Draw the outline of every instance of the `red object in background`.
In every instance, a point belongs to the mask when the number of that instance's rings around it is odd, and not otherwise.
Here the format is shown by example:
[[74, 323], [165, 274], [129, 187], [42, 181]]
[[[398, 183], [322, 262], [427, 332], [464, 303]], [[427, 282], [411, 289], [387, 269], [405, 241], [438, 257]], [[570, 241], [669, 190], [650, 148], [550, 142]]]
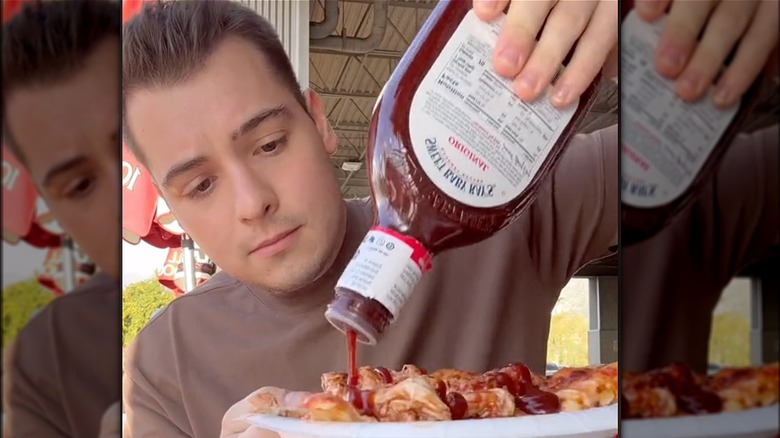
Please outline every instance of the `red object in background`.
[[[43, 266], [42, 272], [38, 275], [37, 280], [39, 284], [50, 291], [56, 296], [60, 296], [64, 294], [65, 283], [62, 259], [63, 252], [61, 248], [50, 248], [47, 253]], [[73, 251], [74, 271], [74, 286], [78, 286], [84, 283], [96, 272], [96, 265], [90, 260], [79, 250]]]
[[142, 238], [148, 235], [151, 229], [157, 203], [158, 193], [148, 172], [132, 154], [125, 145], [123, 145], [122, 156], [122, 216], [123, 238], [130, 243], [135, 244], [139, 243]]
[[2, 10], [2, 18], [4, 23], [6, 21], [20, 10], [22, 5], [25, 3], [31, 2], [31, 0], [2, 0], [3, 7]]
[[60, 236], [56, 233], [46, 229], [38, 222], [37, 213], [37, 205], [39, 196], [30, 176], [16, 158], [4, 145], [2, 151], [2, 157], [3, 215], [2, 219], [3, 231], [3, 239], [12, 244], [22, 241], [39, 248], [55, 247], [60, 245]]
[[122, 15], [123, 23], [127, 22], [130, 19], [135, 15], [140, 12], [143, 5], [143, 3], [153, 1], [155, 0], [122, 0], [123, 6]]
[[[165, 262], [162, 269], [158, 275], [158, 281], [167, 288], [172, 290], [177, 295], [181, 295], [185, 293], [184, 273], [183, 264], [183, 248], [170, 248]], [[216, 272], [216, 267], [212, 261], [199, 250], [195, 249], [195, 274], [196, 286], [200, 285], [211, 277]]]
[[142, 240], [151, 245], [160, 248], [168, 248], [181, 246], [180, 236], [164, 228], [155, 221], [158, 203], [160, 199], [159, 194], [148, 171], [123, 144], [122, 181], [122, 232], [124, 240], [132, 244], [137, 244]]

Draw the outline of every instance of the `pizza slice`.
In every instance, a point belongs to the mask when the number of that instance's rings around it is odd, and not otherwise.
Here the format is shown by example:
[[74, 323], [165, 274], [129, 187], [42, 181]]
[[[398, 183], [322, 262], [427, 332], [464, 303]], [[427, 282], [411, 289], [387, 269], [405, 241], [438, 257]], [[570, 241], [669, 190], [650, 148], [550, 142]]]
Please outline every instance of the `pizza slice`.
[[560, 400], [562, 411], [575, 411], [606, 406], [616, 403], [618, 396], [618, 375], [617, 362], [605, 365], [576, 368], [570, 367], [561, 369], [548, 378], [546, 382], [542, 385], [542, 389], [554, 393]]
[[778, 403], [778, 363], [754, 367], [730, 368], [723, 369], [708, 377], [693, 372], [689, 367], [679, 363], [645, 373], [624, 373], [622, 383], [623, 418], [652, 418], [739, 411], [766, 406]]
[[739, 411], [747, 409], [769, 406], [778, 402], [779, 383], [778, 362], [756, 367], [726, 368], [719, 371], [708, 379], [705, 385], [707, 389], [717, 394], [723, 402], [723, 411]]
[[397, 371], [379, 367], [360, 367], [351, 379], [347, 374], [334, 372], [324, 373], [321, 378], [322, 393], [295, 393], [294, 397], [272, 391], [257, 395], [253, 401], [255, 412], [318, 421], [345, 422], [406, 422], [493, 418], [561, 412], [561, 400], [577, 400], [568, 403], [566, 409], [577, 410], [615, 403], [617, 365], [588, 368], [582, 371], [576, 369], [562, 370], [550, 379], [534, 374], [523, 364], [512, 364], [483, 373], [477, 373], [454, 369], [441, 369], [431, 373], [413, 365], [406, 365]]

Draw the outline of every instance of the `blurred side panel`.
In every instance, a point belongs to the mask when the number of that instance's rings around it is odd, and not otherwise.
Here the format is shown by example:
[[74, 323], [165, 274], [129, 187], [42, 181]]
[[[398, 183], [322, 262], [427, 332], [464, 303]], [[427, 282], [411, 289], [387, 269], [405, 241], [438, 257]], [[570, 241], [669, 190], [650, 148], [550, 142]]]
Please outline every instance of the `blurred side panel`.
[[3, 68], [2, 149], [3, 241], [2, 245], [3, 363], [2, 425], [4, 437], [101, 437], [120, 436], [121, 357], [119, 268], [120, 260], [120, 74], [121, 2], [106, 0], [3, 1], [2, 60]]

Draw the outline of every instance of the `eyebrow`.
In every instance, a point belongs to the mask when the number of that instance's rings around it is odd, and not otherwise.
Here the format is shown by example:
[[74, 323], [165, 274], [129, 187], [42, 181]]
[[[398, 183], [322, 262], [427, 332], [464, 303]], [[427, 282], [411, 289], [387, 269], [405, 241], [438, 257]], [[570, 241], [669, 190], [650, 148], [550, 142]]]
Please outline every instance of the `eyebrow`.
[[208, 160], [205, 156], [200, 156], [177, 164], [171, 167], [165, 176], [162, 185], [165, 187], [170, 187], [174, 179], [185, 173], [189, 171], [205, 164]]
[[78, 156], [63, 162], [51, 168], [45, 175], [43, 181], [43, 186], [47, 187], [51, 185], [55, 179], [63, 174], [67, 173], [80, 166], [87, 162], [87, 158], [84, 156]]
[[235, 141], [248, 132], [252, 130], [268, 119], [280, 116], [286, 116], [289, 114], [285, 105], [280, 105], [276, 107], [262, 110], [245, 122], [236, 130], [231, 134], [231, 140]]
[[[268, 119], [280, 116], [286, 116], [288, 112], [285, 105], [280, 105], [276, 107], [262, 110], [245, 122], [231, 134], [231, 140], [234, 141], [241, 137]], [[165, 176], [162, 183], [163, 187], [170, 187], [174, 179], [185, 173], [206, 163], [208, 160], [205, 156], [200, 156], [175, 165], [171, 167]]]

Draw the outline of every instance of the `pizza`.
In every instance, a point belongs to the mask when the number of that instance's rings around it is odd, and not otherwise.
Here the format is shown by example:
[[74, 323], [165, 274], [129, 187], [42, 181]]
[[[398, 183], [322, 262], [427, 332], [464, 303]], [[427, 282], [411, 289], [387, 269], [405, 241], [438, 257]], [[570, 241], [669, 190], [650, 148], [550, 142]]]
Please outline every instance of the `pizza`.
[[531, 373], [525, 365], [517, 363], [482, 373], [451, 369], [441, 369], [430, 373], [414, 365], [405, 365], [399, 370], [392, 370], [382, 367], [360, 367], [354, 376], [337, 372], [328, 372], [321, 376], [322, 393], [287, 393], [283, 395], [276, 391], [260, 392], [251, 400], [254, 412], [317, 421], [342, 422], [406, 422], [496, 418], [547, 414], [588, 409], [616, 404], [618, 399], [618, 372], [616, 363], [604, 365], [562, 369], [548, 377]]
[[721, 369], [712, 375], [706, 376], [695, 373], [686, 365], [678, 363], [644, 373], [624, 373], [622, 381], [621, 408], [623, 418], [663, 418], [702, 414], [743, 411], [749, 409], [770, 406], [778, 403], [778, 362], [770, 364], [752, 367], [733, 367]]

